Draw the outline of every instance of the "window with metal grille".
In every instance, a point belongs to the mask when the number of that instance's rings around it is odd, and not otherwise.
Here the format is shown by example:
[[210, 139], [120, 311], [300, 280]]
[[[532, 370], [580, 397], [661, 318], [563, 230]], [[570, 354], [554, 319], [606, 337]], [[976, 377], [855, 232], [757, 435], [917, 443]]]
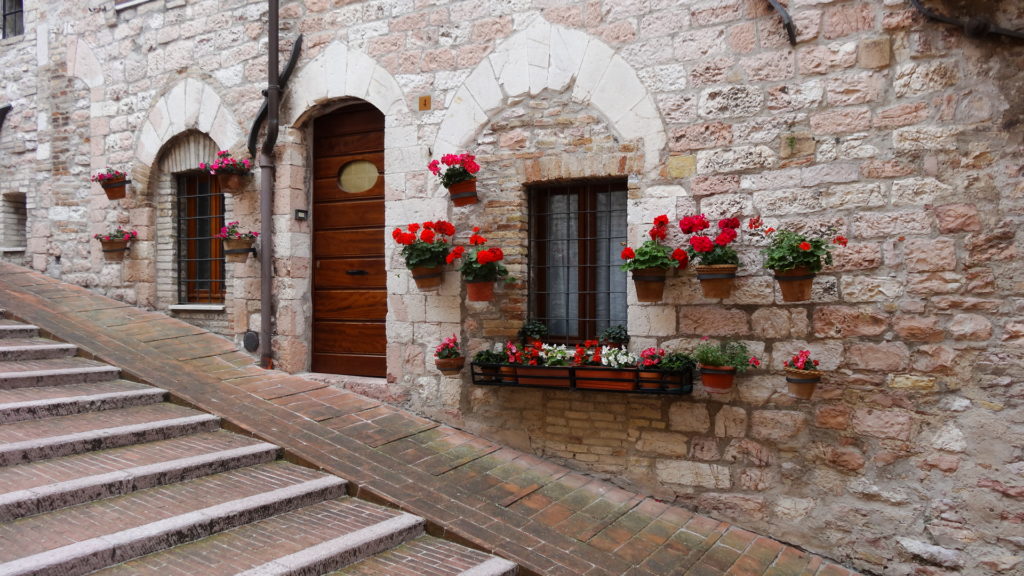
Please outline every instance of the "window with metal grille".
[[2, 0], [3, 16], [3, 38], [8, 38], [24, 34], [23, 13], [23, 4], [22, 0]]
[[215, 178], [203, 172], [178, 174], [178, 300], [183, 304], [222, 303], [224, 299], [224, 260], [221, 240], [217, 236], [224, 225], [224, 198]]
[[564, 182], [532, 186], [528, 189], [530, 228], [529, 259], [529, 313], [531, 318], [544, 322], [549, 330], [549, 338], [558, 341], [574, 342], [595, 338], [608, 327], [626, 323], [627, 299], [626, 272], [619, 268], [622, 245], [626, 240], [626, 212], [627, 188], [625, 179], [613, 179]]

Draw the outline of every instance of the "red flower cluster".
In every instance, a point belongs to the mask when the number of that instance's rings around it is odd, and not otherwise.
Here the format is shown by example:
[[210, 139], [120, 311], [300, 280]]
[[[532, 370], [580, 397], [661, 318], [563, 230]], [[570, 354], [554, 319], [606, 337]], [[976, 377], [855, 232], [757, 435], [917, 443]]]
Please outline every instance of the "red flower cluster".
[[819, 364], [819, 362], [810, 358], [810, 350], [801, 350], [789, 360], [783, 362], [784, 367], [793, 368], [800, 370], [814, 370]]
[[455, 246], [451, 251], [445, 258], [446, 259], [446, 263], [451, 264], [454, 260], [462, 257], [466, 249], [462, 246]]
[[460, 166], [471, 174], [479, 173], [480, 168], [479, 164], [475, 162], [475, 156], [466, 153], [462, 154], [446, 154], [442, 156], [440, 162], [435, 159], [428, 164], [428, 168], [434, 175], [440, 175], [440, 165], [443, 164], [446, 166]]
[[581, 345], [577, 343], [572, 363], [574, 366], [597, 365], [601, 365], [601, 347], [599, 342], [595, 340], [587, 340]]
[[627, 260], [635, 258], [635, 252], [632, 248], [627, 246], [622, 251], [620, 255], [621, 259]]
[[848, 244], [848, 240], [846, 237], [839, 235], [841, 236], [837, 236], [833, 239], [833, 243], [840, 246], [846, 247]]
[[476, 259], [479, 264], [483, 265], [503, 260], [504, 255], [501, 249], [497, 247], [477, 251]]
[[699, 214], [701, 215], [688, 216], [681, 219], [679, 225], [682, 232], [688, 234], [693, 234], [708, 229], [710, 224], [707, 218], [704, 214]]
[[475, 226], [473, 229], [473, 234], [470, 236], [469, 241], [470, 245], [482, 245], [486, 243], [487, 239], [479, 234], [480, 228]]
[[417, 223], [412, 223], [408, 225], [408, 231], [404, 231], [400, 228], [395, 228], [392, 233], [392, 237], [397, 243], [408, 246], [420, 241], [428, 244], [432, 244], [436, 241], [443, 243], [447, 243], [446, 239], [442, 237], [438, 239], [438, 235], [451, 236], [455, 234], [455, 229], [454, 225], [447, 221], [439, 220], [435, 222], [427, 221], [421, 225]]
[[654, 226], [650, 229], [649, 234], [652, 240], [658, 241], [662, 241], [666, 239], [668, 230], [668, 224], [669, 220], [667, 215], [659, 215], [654, 220]]

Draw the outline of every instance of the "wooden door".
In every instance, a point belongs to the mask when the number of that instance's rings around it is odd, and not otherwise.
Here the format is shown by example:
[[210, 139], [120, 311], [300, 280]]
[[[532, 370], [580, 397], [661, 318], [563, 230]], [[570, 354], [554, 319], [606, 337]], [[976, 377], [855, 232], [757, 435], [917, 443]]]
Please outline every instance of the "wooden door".
[[371, 105], [362, 103], [343, 108], [317, 119], [314, 124], [313, 203], [313, 325], [311, 370], [317, 372], [382, 377], [386, 376], [386, 349], [385, 322], [387, 310], [387, 297], [384, 255], [384, 115]]

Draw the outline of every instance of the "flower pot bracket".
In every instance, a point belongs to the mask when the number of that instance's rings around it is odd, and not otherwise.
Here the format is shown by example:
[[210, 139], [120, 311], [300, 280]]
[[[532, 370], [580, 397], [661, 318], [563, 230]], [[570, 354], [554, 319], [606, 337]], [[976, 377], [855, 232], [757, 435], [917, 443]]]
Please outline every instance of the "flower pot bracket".
[[250, 246], [252, 247], [244, 248], [224, 249], [224, 255], [233, 254], [246, 254], [251, 253], [256, 256], [257, 252], [255, 246]]
[[728, 272], [726, 273], [697, 273], [696, 275], [699, 280], [703, 280], [726, 279], [735, 278], [736, 275], [735, 272]]
[[98, 182], [102, 188], [107, 189], [121, 187], [131, 183], [132, 181], [126, 178], [124, 179], [109, 179]]

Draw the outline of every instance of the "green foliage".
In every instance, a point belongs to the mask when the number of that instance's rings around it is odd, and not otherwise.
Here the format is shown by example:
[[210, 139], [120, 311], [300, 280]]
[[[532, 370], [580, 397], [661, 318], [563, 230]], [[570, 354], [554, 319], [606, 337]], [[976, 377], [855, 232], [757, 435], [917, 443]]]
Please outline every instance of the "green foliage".
[[620, 345], [628, 344], [630, 340], [630, 336], [625, 326], [621, 325], [616, 325], [608, 328], [601, 332], [598, 339], [603, 342], [612, 343]]
[[654, 240], [646, 240], [640, 247], [635, 250], [635, 256], [621, 265], [621, 269], [628, 271], [651, 268], [659, 268], [668, 269], [677, 267], [678, 262], [672, 259], [671, 255], [673, 251], [670, 247], [663, 245]]
[[405, 259], [407, 268], [410, 270], [417, 267], [436, 267], [445, 265], [446, 261], [446, 257], [450, 251], [450, 247], [445, 241], [439, 241], [432, 243], [416, 240], [414, 243], [404, 246], [401, 253]]
[[673, 352], [665, 355], [658, 364], [658, 369], [668, 372], [686, 372], [690, 371], [695, 367], [696, 363], [693, 357], [681, 352]]
[[706, 366], [726, 366], [736, 368], [737, 372], [742, 372], [751, 366], [756, 366], [760, 363], [756, 357], [752, 357], [746, 345], [741, 342], [729, 340], [719, 344], [708, 341], [701, 342], [696, 348], [693, 354], [694, 359], [699, 363]]
[[764, 268], [781, 271], [802, 267], [808, 268], [813, 273], [819, 272], [823, 266], [832, 263], [831, 245], [825, 238], [817, 237], [809, 237], [789, 230], [779, 230], [774, 233], [769, 244], [764, 250]]
[[549, 333], [548, 327], [542, 321], [530, 319], [522, 326], [518, 332], [519, 341], [524, 344], [536, 341], [542, 341]]
[[486, 350], [486, 349], [478, 352], [473, 356], [472, 361], [478, 364], [505, 364], [507, 359], [505, 353], [492, 350]]

